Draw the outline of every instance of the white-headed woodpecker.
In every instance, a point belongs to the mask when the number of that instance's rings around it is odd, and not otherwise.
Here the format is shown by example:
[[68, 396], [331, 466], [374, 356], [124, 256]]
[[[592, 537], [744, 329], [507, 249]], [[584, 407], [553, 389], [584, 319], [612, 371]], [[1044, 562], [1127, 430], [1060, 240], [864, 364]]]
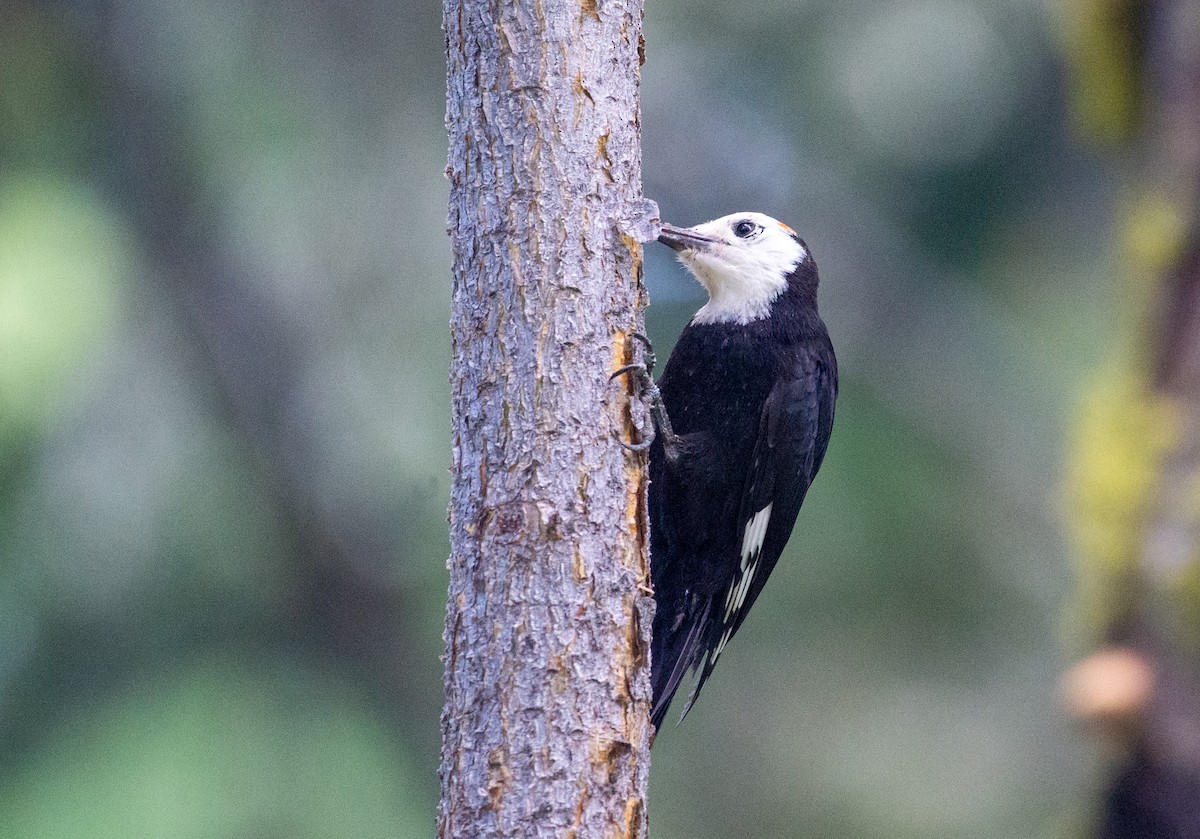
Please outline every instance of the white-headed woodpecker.
[[838, 384], [835, 353], [817, 308], [818, 270], [805, 244], [791, 228], [766, 215], [744, 211], [686, 229], [665, 225], [658, 240], [677, 251], [682, 264], [707, 288], [709, 298], [682, 332], [657, 385], [661, 402], [655, 405], [658, 431], [650, 447], [649, 503], [652, 579], [656, 604], [651, 652], [654, 726], [660, 728], [672, 698], [689, 668], [700, 671], [682, 719], [757, 598], [787, 542], [806, 493], [821, 464], [831, 432]]

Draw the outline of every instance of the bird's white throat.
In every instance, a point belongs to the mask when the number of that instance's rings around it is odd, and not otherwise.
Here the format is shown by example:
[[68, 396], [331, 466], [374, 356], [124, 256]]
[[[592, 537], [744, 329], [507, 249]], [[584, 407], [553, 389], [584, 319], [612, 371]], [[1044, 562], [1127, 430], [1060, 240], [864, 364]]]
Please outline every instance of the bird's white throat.
[[[693, 316], [692, 322], [697, 324], [734, 323], [743, 325], [768, 316], [775, 301], [787, 287], [787, 277], [809, 256], [803, 246], [793, 237], [778, 227], [768, 227], [759, 240], [750, 242], [725, 237], [713, 247], [702, 250], [684, 250], [679, 255], [680, 260], [708, 291], [710, 300]], [[693, 228], [700, 233], [706, 233], [707, 224]]]

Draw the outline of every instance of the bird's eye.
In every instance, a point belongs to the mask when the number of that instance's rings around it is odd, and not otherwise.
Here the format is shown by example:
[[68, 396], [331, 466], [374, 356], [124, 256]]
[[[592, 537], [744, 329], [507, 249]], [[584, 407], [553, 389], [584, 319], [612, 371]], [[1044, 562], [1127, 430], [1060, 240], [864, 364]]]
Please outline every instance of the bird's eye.
[[759, 225], [749, 220], [743, 220], [736, 223], [733, 227], [734, 234], [739, 238], [749, 238], [764, 229]]

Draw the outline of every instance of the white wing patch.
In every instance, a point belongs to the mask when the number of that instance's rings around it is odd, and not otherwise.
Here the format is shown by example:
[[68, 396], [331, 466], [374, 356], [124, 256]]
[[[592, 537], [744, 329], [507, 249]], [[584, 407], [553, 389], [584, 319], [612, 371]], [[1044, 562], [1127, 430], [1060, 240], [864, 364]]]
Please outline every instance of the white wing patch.
[[718, 644], [709, 655], [709, 666], [715, 665], [716, 661], [731, 637], [732, 631], [732, 627], [728, 627], [724, 632]]
[[746, 525], [741, 550], [741, 568], [744, 574], [752, 560], [756, 560], [761, 550], [763, 545], [773, 506], [773, 501], [752, 516]]
[[[765, 538], [772, 510], [773, 503], [769, 503], [766, 507], [754, 514], [746, 524], [741, 551], [741, 573], [731, 585], [726, 598], [723, 622], [728, 623], [732, 615], [739, 610], [744, 602], [757, 571], [758, 561]], [[715, 650], [715, 655], [719, 653], [728, 639], [729, 631]]]

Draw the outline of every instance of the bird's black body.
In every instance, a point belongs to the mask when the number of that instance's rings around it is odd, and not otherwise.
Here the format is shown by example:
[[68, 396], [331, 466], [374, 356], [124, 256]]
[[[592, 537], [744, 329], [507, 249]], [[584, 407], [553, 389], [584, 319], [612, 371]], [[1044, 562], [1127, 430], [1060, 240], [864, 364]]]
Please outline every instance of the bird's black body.
[[688, 668], [700, 669], [692, 700], [709, 677], [720, 651], [744, 620], [786, 544], [807, 491], [823, 459], [832, 428], [838, 373], [833, 348], [816, 306], [817, 270], [805, 248], [802, 259], [786, 277], [787, 285], [771, 305], [769, 315], [745, 322], [691, 322], [680, 336], [657, 385], [675, 436], [677, 457], [668, 461], [661, 433], [650, 448], [650, 502], [652, 575], [656, 604], [652, 648], [653, 724], [659, 729], [672, 698]]

